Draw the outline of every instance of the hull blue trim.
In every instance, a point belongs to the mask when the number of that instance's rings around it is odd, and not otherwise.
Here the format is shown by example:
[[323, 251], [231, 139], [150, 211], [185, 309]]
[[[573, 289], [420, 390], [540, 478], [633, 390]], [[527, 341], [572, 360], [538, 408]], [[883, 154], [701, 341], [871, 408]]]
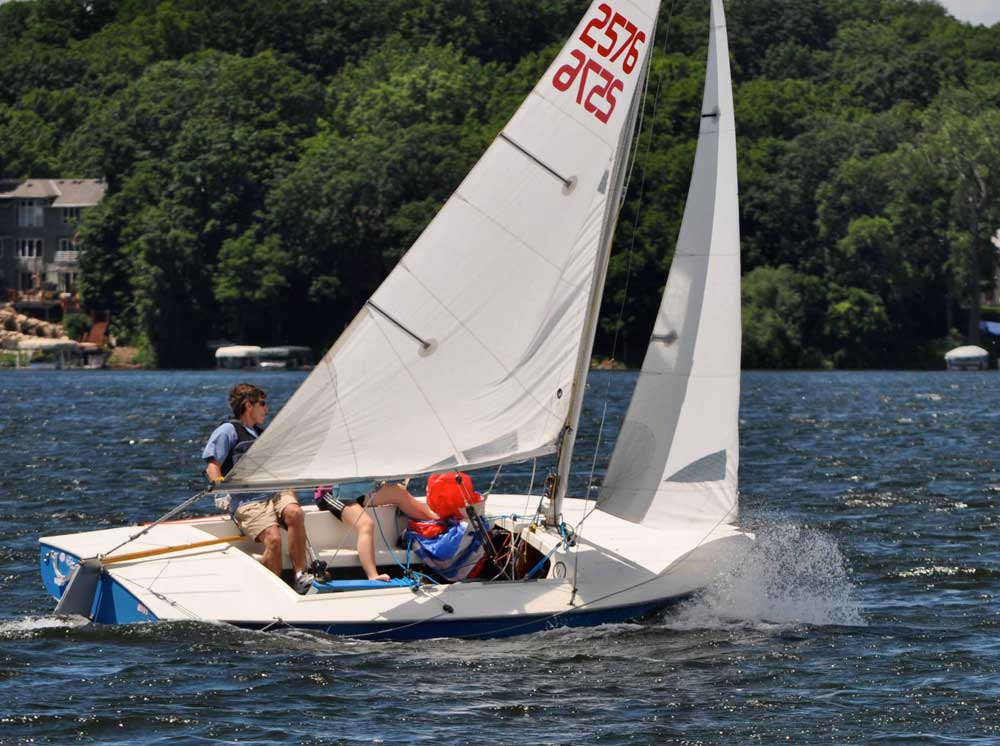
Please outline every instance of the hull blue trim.
[[[444, 637], [498, 638], [527, 634], [560, 627], [586, 627], [637, 620], [686, 600], [695, 594], [688, 594], [646, 603], [595, 610], [569, 610], [560, 614], [529, 615], [448, 621], [446, 612], [432, 620], [404, 623], [325, 623], [295, 624], [282, 621], [256, 622], [221, 620], [245, 629], [265, 630], [290, 627], [315, 630], [338, 636], [393, 640], [415, 640]], [[122, 624], [157, 621], [157, 617], [107, 572], [102, 572], [90, 616], [94, 622], [105, 624]], [[60, 579], [65, 578], [78, 562], [78, 558], [46, 545], [40, 545], [40, 566], [43, 584], [56, 601], [61, 597], [64, 586]]]
[[[157, 617], [134, 595], [126, 589], [107, 572], [102, 570], [89, 616], [95, 622], [107, 624], [121, 624], [157, 621]], [[58, 601], [62, 596], [70, 573], [80, 561], [78, 557], [42, 543], [40, 547], [40, 571], [44, 588]]]
[[96, 594], [90, 617], [95, 623], [110, 624], [125, 624], [141, 622], [155, 622], [157, 618], [137, 597], [127, 590], [107, 572], [103, 570]]
[[79, 557], [45, 544], [39, 544], [39, 563], [42, 582], [47, 592], [57, 601], [61, 598], [64, 588], [70, 574], [79, 562]]
[[694, 593], [647, 603], [589, 611], [583, 610], [553, 614], [449, 621], [429, 621], [393, 624], [381, 623], [331, 624], [295, 624], [279, 621], [264, 624], [229, 620], [228, 623], [247, 629], [266, 630], [285, 628], [310, 629], [338, 636], [388, 640], [417, 640], [444, 637], [478, 638], [483, 639], [509, 637], [563, 627], [585, 627], [634, 621], [689, 599]]

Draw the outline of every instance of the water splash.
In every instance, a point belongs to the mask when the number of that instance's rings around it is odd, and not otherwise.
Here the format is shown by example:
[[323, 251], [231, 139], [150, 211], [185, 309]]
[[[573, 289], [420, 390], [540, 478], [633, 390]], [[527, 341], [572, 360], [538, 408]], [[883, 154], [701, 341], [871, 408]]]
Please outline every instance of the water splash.
[[84, 617], [72, 616], [29, 616], [20, 619], [16, 619], [0, 622], [0, 640], [7, 639], [29, 639], [46, 630], [59, 629], [70, 629], [87, 625], [89, 621]]
[[665, 621], [670, 628], [693, 629], [751, 625], [764, 628], [803, 624], [865, 626], [846, 561], [834, 540], [823, 532], [794, 525], [761, 526], [756, 532], [756, 541], [731, 560], [731, 564], [697, 598], [682, 606]]

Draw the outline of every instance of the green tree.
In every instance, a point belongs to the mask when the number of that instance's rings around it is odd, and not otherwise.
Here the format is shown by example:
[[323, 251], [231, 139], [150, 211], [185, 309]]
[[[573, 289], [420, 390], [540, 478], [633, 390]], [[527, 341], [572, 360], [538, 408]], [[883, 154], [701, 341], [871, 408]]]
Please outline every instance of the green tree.
[[167, 367], [197, 367], [204, 364], [206, 357], [205, 342], [212, 328], [211, 301], [211, 275], [194, 233], [184, 227], [192, 222], [184, 207], [176, 205], [154, 205], [142, 209], [122, 234], [126, 242], [123, 248], [129, 263], [135, 314], [141, 333], [151, 344], [155, 364]]
[[789, 266], [771, 267], [762, 266], [753, 270], [743, 278], [742, 287], [743, 367], [748, 368], [772, 368], [795, 367], [801, 363], [803, 355], [804, 300], [799, 288], [799, 277]]
[[10, 177], [51, 177], [57, 175], [58, 163], [57, 157], [58, 149], [57, 135], [54, 129], [34, 112], [16, 109], [0, 105], [0, 174]]
[[931, 110], [926, 117], [929, 132], [921, 147], [923, 154], [933, 166], [951, 194], [950, 228], [952, 235], [952, 252], [950, 268], [962, 290], [963, 299], [969, 309], [967, 337], [972, 344], [978, 341], [982, 290], [991, 286], [997, 257], [989, 239], [1000, 224], [1000, 113], [994, 107], [996, 103], [970, 92], [959, 94], [950, 94]]
[[[204, 353], [197, 342], [221, 331], [222, 317], [242, 331], [261, 317], [244, 306], [260, 298], [273, 298], [274, 272], [286, 268], [265, 240], [263, 254], [249, 253], [271, 270], [248, 280], [241, 264], [249, 240], [262, 220], [270, 191], [296, 160], [301, 139], [314, 131], [325, 99], [321, 87], [268, 52], [246, 59], [205, 51], [176, 62], [159, 63], [113, 97], [114, 105], [94, 113], [77, 136], [71, 150], [80, 163], [98, 164], [112, 174], [112, 193], [83, 239], [84, 297], [90, 307], [107, 308], [132, 335], [147, 339], [158, 364], [169, 367], [200, 364]], [[224, 261], [221, 287], [214, 286], [210, 277], [218, 261]], [[124, 281], [132, 297], [124, 300], [116, 289]], [[230, 240], [233, 246], [220, 260], [220, 253]], [[270, 333], [271, 338], [280, 331], [280, 323]], [[214, 313], [221, 302], [224, 313]], [[177, 334], [183, 328], [188, 340]]]
[[227, 316], [231, 325], [229, 331], [235, 334], [239, 342], [246, 342], [251, 336], [258, 339], [281, 334], [283, 314], [279, 312], [282, 299], [289, 288], [290, 258], [277, 237], [271, 236], [261, 241], [251, 229], [236, 238], [226, 240], [220, 252], [213, 282], [214, 297]]
[[490, 90], [495, 70], [485, 68], [473, 59], [468, 59], [454, 48], [430, 46], [414, 48], [400, 37], [394, 36], [361, 63], [348, 66], [330, 85], [331, 120], [340, 133], [369, 133], [383, 136], [398, 129], [420, 124], [447, 124], [460, 125], [469, 120], [478, 120], [486, 103], [485, 93]]
[[881, 300], [878, 296], [855, 287], [844, 288], [834, 285], [828, 289], [828, 307], [824, 331], [829, 346], [833, 351], [831, 359], [836, 368], [879, 367], [884, 366], [888, 359], [884, 349], [889, 345], [887, 337], [890, 331], [889, 320]]
[[[81, 285], [87, 307], [111, 311], [116, 335], [142, 342], [162, 366], [200, 362], [199, 339], [227, 332], [271, 341], [321, 315], [326, 326], [307, 341], [327, 345], [417, 237], [546, 69], [588, 3], [577, 0], [311, 0], [285, 4], [262, 0], [38, 0], [0, 4], [0, 175], [106, 177], [109, 195], [82, 224]], [[1000, 28], [975, 28], [950, 19], [935, 2], [910, 0], [728, 0], [727, 9], [736, 93], [748, 361], [778, 366], [922, 364], [954, 323], [960, 305], [970, 306], [992, 279], [992, 254], [985, 238], [996, 226], [992, 111], [1000, 100]], [[704, 82], [707, 3], [662, 3], [635, 166], [616, 235], [596, 348], [637, 363], [652, 325], [686, 200]]]

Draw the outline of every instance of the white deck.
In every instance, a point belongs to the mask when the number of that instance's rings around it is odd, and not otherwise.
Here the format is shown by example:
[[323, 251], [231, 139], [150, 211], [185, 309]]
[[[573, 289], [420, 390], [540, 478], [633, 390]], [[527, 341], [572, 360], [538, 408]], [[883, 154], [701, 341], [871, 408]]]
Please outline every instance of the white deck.
[[[261, 548], [249, 540], [107, 565], [107, 572], [161, 620], [193, 619], [261, 625], [279, 620], [294, 625], [405, 623], [447, 618], [448, 622], [565, 613], [568, 609], [594, 611], [672, 598], [698, 589], [716, 574], [731, 545], [747, 538], [730, 525], [672, 532], [651, 530], [596, 511], [585, 520], [576, 549], [559, 548], [551, 557], [550, 577], [528, 581], [477, 582], [331, 593], [301, 596], [278, 577], [267, 571], [252, 555]], [[229, 518], [222, 516], [163, 524], [119, 550], [115, 554], [186, 544], [239, 533]], [[353, 535], [329, 513], [305, 505], [308, 535], [318, 554], [336, 567], [357, 563]], [[104, 553], [138, 530], [136, 526], [43, 538], [42, 543], [81, 558]], [[377, 511], [388, 545], [375, 529], [380, 566], [405, 561], [405, 550], [393, 547], [402, 524], [387, 507]], [[524, 512], [525, 496], [492, 495], [487, 510], [492, 515]], [[544, 555], [560, 542], [555, 531], [527, 531], [528, 540]], [[587, 506], [577, 500], [566, 500], [565, 523], [575, 526]]]

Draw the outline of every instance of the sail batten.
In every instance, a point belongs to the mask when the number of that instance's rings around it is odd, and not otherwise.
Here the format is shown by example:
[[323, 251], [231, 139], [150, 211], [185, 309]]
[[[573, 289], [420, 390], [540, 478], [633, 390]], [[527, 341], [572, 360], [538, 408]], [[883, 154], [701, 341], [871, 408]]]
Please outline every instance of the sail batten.
[[426, 229], [372, 296], [371, 302], [391, 317], [391, 321], [366, 308], [362, 310], [226, 480], [244, 487], [413, 475], [444, 464], [472, 468], [527, 458], [553, 450], [569, 414], [569, 402], [599, 250], [617, 209], [610, 209], [607, 179], [622, 158], [623, 130], [629, 127], [658, 3], [653, 0], [595, 0], [572, 36], [531, 93]]

